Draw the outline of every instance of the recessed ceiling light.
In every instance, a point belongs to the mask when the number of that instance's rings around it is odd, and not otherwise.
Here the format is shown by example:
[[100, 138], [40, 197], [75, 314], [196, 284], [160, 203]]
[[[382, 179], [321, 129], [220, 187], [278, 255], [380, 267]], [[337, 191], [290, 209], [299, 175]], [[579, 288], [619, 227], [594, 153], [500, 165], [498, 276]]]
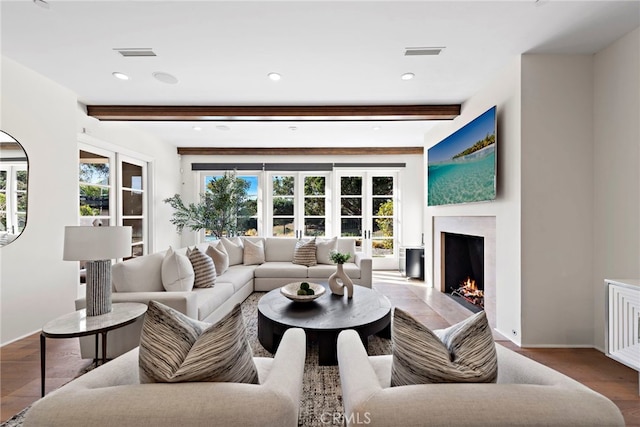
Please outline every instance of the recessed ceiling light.
[[272, 72], [268, 74], [269, 79], [271, 79], [273, 81], [279, 81], [281, 79], [281, 75], [278, 73]]
[[198, 126], [194, 126], [191, 128], [195, 131], [201, 131], [202, 129], [202, 127]]
[[289, 126], [289, 130], [294, 131], [296, 131], [298, 129], [297, 126]]
[[152, 73], [153, 77], [158, 80], [158, 81], [169, 84], [174, 84], [178, 83], [178, 79], [174, 76], [170, 74], [163, 72], [156, 72]]
[[381, 130], [381, 127], [379, 126], [375, 126], [372, 128], [374, 131], [378, 131]]
[[33, 0], [33, 3], [38, 6], [47, 9], [51, 8], [50, 7], [49, 3], [43, 0]]
[[404, 80], [410, 80], [414, 78], [416, 74], [409, 72], [407, 73], [402, 74], [401, 79]]
[[113, 72], [112, 75], [116, 78], [122, 80], [129, 80], [129, 76], [121, 72]]
[[217, 129], [221, 131], [226, 131], [230, 130], [230, 127], [225, 125], [217, 125], [216, 128]]

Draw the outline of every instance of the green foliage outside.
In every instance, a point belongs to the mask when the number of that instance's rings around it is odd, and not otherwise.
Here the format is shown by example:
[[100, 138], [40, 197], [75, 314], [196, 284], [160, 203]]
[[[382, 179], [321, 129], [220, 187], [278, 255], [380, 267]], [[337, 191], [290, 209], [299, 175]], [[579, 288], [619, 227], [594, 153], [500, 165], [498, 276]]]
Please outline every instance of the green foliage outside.
[[496, 138], [495, 134], [487, 134], [485, 138], [477, 142], [472, 146], [457, 154], [453, 156], [453, 160], [454, 159], [470, 154], [495, 143], [495, 138]]
[[230, 236], [236, 235], [238, 231], [238, 218], [245, 217], [252, 215], [251, 209], [254, 203], [248, 200], [247, 192], [251, 183], [237, 177], [236, 172], [225, 172], [224, 176], [213, 178], [207, 186], [205, 193], [200, 194], [200, 202], [185, 205], [179, 193], [163, 201], [175, 209], [170, 222], [176, 226], [178, 233], [186, 227], [195, 232], [203, 229], [211, 230], [215, 237]]
[[[380, 205], [377, 215], [381, 217], [374, 219], [379, 229], [383, 236], [388, 237], [393, 237], [393, 202], [394, 201], [390, 200]], [[390, 239], [385, 239], [377, 242], [381, 248], [388, 249], [393, 249], [393, 241]]]

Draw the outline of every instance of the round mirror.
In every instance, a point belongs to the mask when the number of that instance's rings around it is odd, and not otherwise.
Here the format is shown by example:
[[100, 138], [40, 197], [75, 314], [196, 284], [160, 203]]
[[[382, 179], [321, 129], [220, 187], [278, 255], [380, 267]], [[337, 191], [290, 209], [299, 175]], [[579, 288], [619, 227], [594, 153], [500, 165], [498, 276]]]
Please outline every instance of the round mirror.
[[26, 153], [18, 141], [5, 132], [0, 131], [0, 247], [12, 242], [20, 235], [26, 226], [27, 215], [28, 159]]

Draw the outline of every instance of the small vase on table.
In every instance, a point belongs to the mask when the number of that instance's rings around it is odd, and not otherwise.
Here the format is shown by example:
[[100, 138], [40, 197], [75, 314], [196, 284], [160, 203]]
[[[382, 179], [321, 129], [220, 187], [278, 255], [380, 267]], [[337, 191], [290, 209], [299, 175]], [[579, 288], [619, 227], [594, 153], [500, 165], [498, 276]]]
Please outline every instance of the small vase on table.
[[344, 295], [344, 290], [346, 287], [348, 299], [353, 297], [353, 282], [344, 271], [343, 264], [352, 256], [348, 253], [344, 254], [333, 251], [330, 256], [331, 260], [337, 264], [337, 268], [335, 272], [331, 274], [328, 280], [329, 286], [332, 293], [340, 296]]

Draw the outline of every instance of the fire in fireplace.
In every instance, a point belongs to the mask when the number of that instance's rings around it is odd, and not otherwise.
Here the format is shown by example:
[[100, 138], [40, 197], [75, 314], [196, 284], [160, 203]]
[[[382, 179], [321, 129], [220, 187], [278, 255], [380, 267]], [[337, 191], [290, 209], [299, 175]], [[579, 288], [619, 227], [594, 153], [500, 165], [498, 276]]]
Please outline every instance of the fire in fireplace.
[[453, 291], [451, 295], [460, 297], [472, 304], [483, 309], [484, 309], [484, 291], [480, 289], [476, 286], [476, 281], [467, 276], [467, 279], [461, 283], [461, 286]]
[[474, 312], [484, 310], [484, 237], [451, 233], [443, 233], [443, 286], [442, 291], [449, 295], [462, 305]]

